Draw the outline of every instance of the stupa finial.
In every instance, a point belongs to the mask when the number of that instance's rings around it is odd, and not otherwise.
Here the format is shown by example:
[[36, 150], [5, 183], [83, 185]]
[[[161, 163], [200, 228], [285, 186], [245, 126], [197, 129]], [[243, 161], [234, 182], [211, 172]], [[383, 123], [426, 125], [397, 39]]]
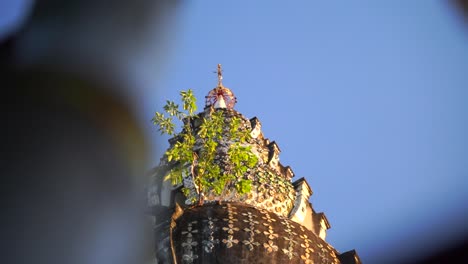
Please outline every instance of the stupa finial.
[[237, 100], [232, 91], [228, 88], [223, 86], [222, 81], [223, 78], [221, 64], [217, 64], [218, 85], [214, 89], [210, 91], [206, 97], [205, 107], [223, 108], [233, 109], [234, 106]]
[[221, 64], [218, 64], [217, 67], [218, 83], [218, 87], [221, 87], [222, 85], [222, 78], [223, 80], [222, 71]]

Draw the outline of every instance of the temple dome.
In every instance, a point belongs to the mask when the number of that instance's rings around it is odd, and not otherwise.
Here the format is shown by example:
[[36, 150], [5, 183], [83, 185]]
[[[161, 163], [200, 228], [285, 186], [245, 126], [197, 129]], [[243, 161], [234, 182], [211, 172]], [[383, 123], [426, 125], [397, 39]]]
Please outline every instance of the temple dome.
[[339, 253], [327, 243], [321, 239], [312, 232], [301, 225], [287, 218], [279, 216], [266, 210], [259, 210], [254, 207], [238, 203], [221, 203], [187, 208], [180, 217], [175, 220], [176, 225], [173, 231], [173, 238], [175, 247], [174, 252], [178, 263], [265, 263], [269, 264], [282, 263], [323, 263], [336, 264], [340, 263], [338, 257]]

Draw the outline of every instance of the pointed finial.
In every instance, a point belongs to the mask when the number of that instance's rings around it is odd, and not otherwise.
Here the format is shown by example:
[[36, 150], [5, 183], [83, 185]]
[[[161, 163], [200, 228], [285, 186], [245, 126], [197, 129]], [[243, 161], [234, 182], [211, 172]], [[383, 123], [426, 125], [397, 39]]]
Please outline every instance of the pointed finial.
[[222, 85], [222, 80], [223, 78], [222, 73], [221, 64], [218, 64], [217, 67], [218, 83], [218, 87], [221, 87]]
[[222, 85], [222, 78], [223, 80], [222, 73], [221, 64], [217, 64], [218, 86], [211, 90], [206, 97], [205, 103], [205, 107], [224, 108], [233, 109], [234, 106], [237, 100], [232, 91], [228, 88]]

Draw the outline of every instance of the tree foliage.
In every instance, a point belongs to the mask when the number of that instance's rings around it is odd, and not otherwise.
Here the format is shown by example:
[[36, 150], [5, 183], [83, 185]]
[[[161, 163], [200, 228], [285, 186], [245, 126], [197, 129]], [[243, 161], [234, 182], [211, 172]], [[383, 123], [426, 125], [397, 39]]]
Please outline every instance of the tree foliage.
[[[176, 137], [176, 141], [165, 153], [167, 160], [172, 166], [164, 180], [171, 180], [173, 186], [182, 183], [184, 177], [192, 177], [198, 196], [213, 190], [218, 196], [233, 186], [239, 194], [250, 193], [252, 182], [245, 177], [246, 173], [257, 164], [258, 158], [252, 151], [250, 146], [246, 144], [250, 137], [249, 131], [242, 128], [242, 119], [234, 116], [226, 118], [223, 110], [209, 111], [207, 115], [195, 115], [196, 107], [196, 99], [191, 89], [180, 92], [182, 107], [172, 101], [168, 100], [163, 108], [165, 113], [156, 112], [152, 120], [161, 133]], [[175, 134], [176, 120], [182, 121], [182, 130]], [[183, 192], [188, 197], [189, 190], [185, 188]], [[225, 163], [221, 162], [223, 153], [224, 148]]]

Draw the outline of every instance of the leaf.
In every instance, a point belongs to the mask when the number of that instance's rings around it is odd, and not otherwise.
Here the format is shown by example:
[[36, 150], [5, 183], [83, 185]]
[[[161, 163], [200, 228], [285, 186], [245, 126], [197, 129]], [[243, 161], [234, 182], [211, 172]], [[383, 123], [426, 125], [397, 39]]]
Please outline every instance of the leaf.
[[196, 104], [196, 99], [191, 89], [186, 90], [188, 91], [181, 91], [180, 94], [182, 98], [183, 105], [183, 109], [189, 112], [189, 115], [192, 115], [196, 110], [197, 109]]
[[[219, 195], [235, 180], [240, 179], [233, 185], [239, 193], [243, 194], [251, 191], [252, 185], [250, 180], [242, 179], [247, 171], [258, 163], [258, 159], [249, 146], [242, 145], [249, 139], [250, 133], [243, 126], [243, 119], [238, 117], [226, 118], [225, 111], [215, 110], [198, 121], [199, 125], [195, 135], [193, 129], [194, 119], [200, 117], [193, 114], [196, 110], [196, 99], [191, 89], [180, 92], [182, 104], [180, 105], [168, 100], [164, 108], [165, 114], [156, 112], [152, 120], [162, 134], [174, 135], [175, 127], [174, 118], [183, 121], [181, 132], [176, 136], [177, 140], [166, 152], [167, 160], [174, 166], [164, 178], [166, 180], [171, 180], [172, 184], [178, 184], [182, 182], [184, 175], [194, 174], [194, 182], [200, 191], [212, 191]], [[229, 169], [225, 171], [215, 162], [219, 148], [221, 142], [231, 142], [228, 151]], [[183, 188], [184, 195], [189, 196], [190, 190]], [[194, 150], [195, 143], [202, 145], [200, 149]]]
[[166, 181], [171, 179], [171, 174], [170, 173], [168, 174], [165, 176], [164, 176], [163, 180]]
[[190, 193], [190, 189], [186, 188], [187, 187], [183, 187], [181, 190], [183, 194], [187, 197], [188, 197]]
[[244, 180], [239, 180], [236, 184], [236, 190], [237, 190], [239, 194], [243, 194], [247, 193], [251, 191], [252, 183], [252, 181], [250, 180], [246, 180], [242, 179]]

